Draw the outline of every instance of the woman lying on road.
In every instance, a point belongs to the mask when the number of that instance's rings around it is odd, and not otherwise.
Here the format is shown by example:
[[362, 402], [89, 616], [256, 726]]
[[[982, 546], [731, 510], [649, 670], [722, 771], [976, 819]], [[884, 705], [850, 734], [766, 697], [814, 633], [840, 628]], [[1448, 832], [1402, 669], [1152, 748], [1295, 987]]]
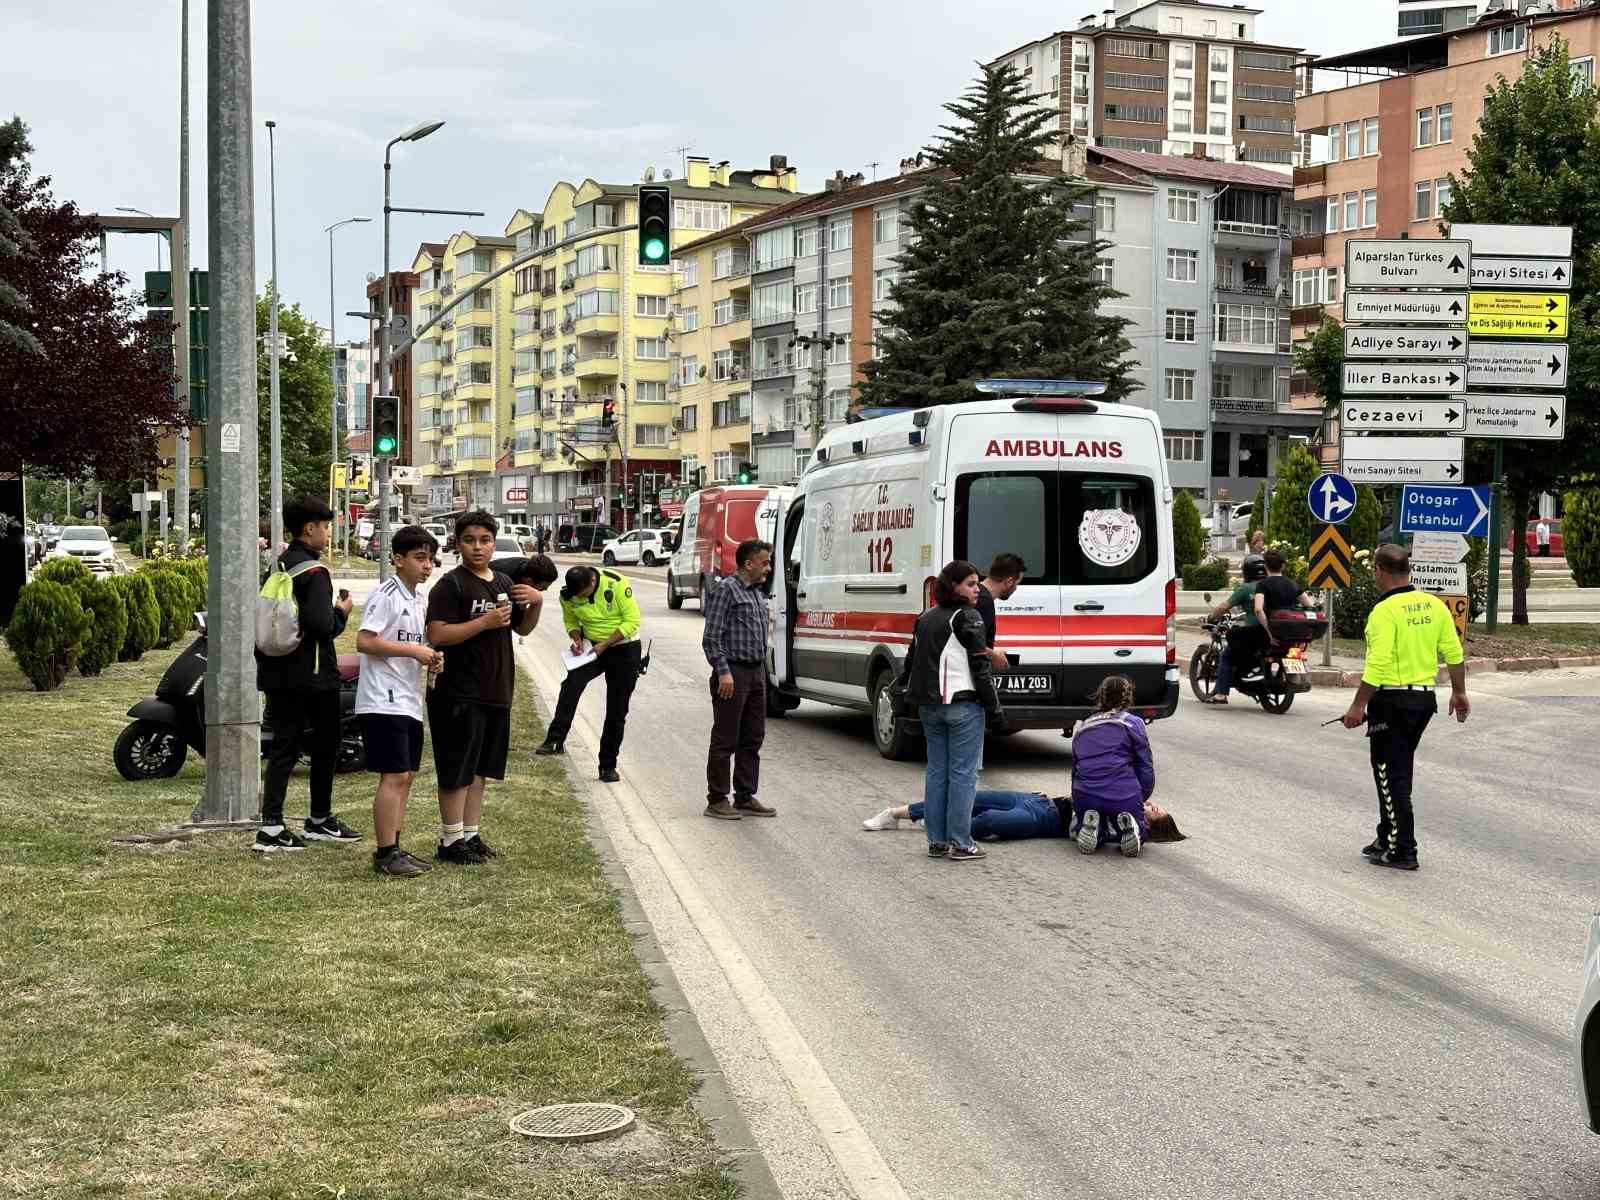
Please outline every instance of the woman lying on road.
[[[1042, 793], [1023, 792], [979, 791], [974, 802], [972, 832], [977, 841], [994, 841], [1069, 836], [1073, 807], [1071, 797], [1051, 798]], [[1169, 813], [1156, 803], [1146, 800], [1143, 813], [1148, 831], [1147, 842], [1172, 842], [1186, 840]], [[862, 822], [863, 829], [877, 831], [897, 828], [901, 820], [922, 821], [923, 803], [888, 807]], [[1107, 842], [1116, 840], [1108, 830], [1102, 828], [1100, 838]]]

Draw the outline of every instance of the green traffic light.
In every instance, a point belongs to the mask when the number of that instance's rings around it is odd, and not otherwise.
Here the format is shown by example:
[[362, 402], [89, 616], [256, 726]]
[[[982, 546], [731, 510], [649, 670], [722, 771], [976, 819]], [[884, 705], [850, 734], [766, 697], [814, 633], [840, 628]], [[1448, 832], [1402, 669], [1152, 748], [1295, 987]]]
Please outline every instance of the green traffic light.
[[667, 247], [664, 240], [653, 236], [645, 241], [642, 248], [644, 256], [648, 261], [656, 263], [665, 261], [667, 254]]
[[377, 453], [386, 455], [393, 454], [397, 448], [397, 439], [387, 436], [382, 436], [377, 439], [376, 446]]

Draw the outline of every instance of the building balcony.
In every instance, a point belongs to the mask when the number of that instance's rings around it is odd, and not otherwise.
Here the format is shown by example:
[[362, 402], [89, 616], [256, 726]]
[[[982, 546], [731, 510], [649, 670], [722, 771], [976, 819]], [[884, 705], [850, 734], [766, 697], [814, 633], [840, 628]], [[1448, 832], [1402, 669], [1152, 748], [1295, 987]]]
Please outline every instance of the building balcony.
[[619, 314], [600, 313], [578, 318], [575, 323], [577, 335], [614, 335], [620, 333], [620, 318]]
[[512, 308], [513, 312], [533, 311], [539, 309], [545, 294], [541, 287], [536, 287], [531, 290], [514, 294], [512, 300]]
[[1320, 326], [1324, 319], [1327, 310], [1323, 304], [1313, 304], [1296, 306], [1290, 309], [1290, 324], [1295, 327]]
[[542, 451], [537, 449], [524, 450], [514, 450], [513, 465], [519, 468], [541, 466], [544, 457]]
[[796, 440], [796, 426], [779, 421], [763, 425], [759, 423], [754, 428], [753, 442], [756, 447], [783, 446], [793, 446]]
[[492, 381], [462, 381], [457, 384], [456, 391], [456, 398], [463, 401], [472, 400], [486, 401], [493, 399], [494, 387]]
[[1268, 282], [1244, 282], [1236, 280], [1229, 282], [1220, 282], [1215, 286], [1220, 298], [1235, 296], [1257, 301], [1264, 299], [1271, 300], [1278, 295], [1278, 285]]
[[492, 472], [494, 468], [494, 459], [490, 454], [468, 458], [457, 459], [454, 470], [459, 473], [480, 472]]
[[1318, 234], [1298, 235], [1291, 240], [1291, 252], [1294, 257], [1319, 256], [1323, 254], [1325, 249], [1325, 234]]
[[541, 412], [538, 408], [522, 412], [514, 412], [512, 422], [514, 429], [520, 430], [534, 428], [542, 424]]
[[457, 361], [464, 366], [473, 363], [492, 364], [494, 360], [494, 346], [472, 345], [457, 351]]
[[769, 380], [788, 377], [792, 377], [796, 371], [795, 365], [790, 363], [776, 365], [760, 366], [751, 369], [751, 378], [758, 381]]
[[419, 434], [422, 441], [426, 443], [437, 443], [440, 437], [440, 430], [436, 425], [419, 429]]
[[751, 260], [747, 257], [735, 257], [725, 270], [718, 272], [714, 265], [712, 278], [714, 282], [748, 276], [751, 272]]
[[1289, 240], [1290, 234], [1288, 226], [1273, 226], [1244, 222], [1218, 220], [1214, 223], [1215, 237], [1218, 246], [1229, 246], [1255, 250], [1264, 250], [1275, 246], [1281, 241]]
[[552, 380], [556, 378], [558, 373], [557, 368], [551, 366], [542, 368], [541, 375], [544, 380]]
[[1326, 183], [1326, 164], [1316, 164], [1308, 166], [1294, 166], [1292, 180], [1296, 189], [1303, 187], [1319, 187]]
[[794, 257], [790, 255], [785, 257], [769, 259], [755, 259], [751, 265], [751, 273], [756, 274], [785, 269], [792, 269], [795, 261]]
[[535, 349], [540, 345], [543, 339], [543, 330], [535, 329], [516, 333], [513, 338], [513, 350]]
[[576, 374], [579, 379], [595, 379], [614, 378], [620, 375], [620, 361], [615, 352], [608, 354], [595, 354], [580, 356], [576, 364]]
[[795, 319], [795, 314], [791, 311], [763, 316], [751, 316], [752, 329], [760, 329], [775, 326], [793, 326]]
[[493, 438], [495, 431], [495, 423], [491, 415], [479, 418], [456, 422], [455, 432], [458, 437], [475, 436], [483, 436]]
[[459, 325], [469, 327], [492, 327], [495, 315], [493, 308], [472, 308], [456, 309], [456, 318]]
[[563, 363], [560, 368], [560, 374], [564, 376], [573, 376], [576, 372], [577, 365], [575, 360], [570, 360]]

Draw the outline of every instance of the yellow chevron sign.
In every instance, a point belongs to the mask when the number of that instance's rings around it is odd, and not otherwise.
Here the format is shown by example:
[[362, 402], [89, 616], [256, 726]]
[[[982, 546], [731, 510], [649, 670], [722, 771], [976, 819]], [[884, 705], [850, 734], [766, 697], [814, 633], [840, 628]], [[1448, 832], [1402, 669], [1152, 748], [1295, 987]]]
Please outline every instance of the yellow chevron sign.
[[1567, 337], [1569, 304], [1567, 293], [1473, 291], [1469, 299], [1468, 329], [1470, 334], [1492, 336], [1520, 336], [1562, 338]]
[[1308, 555], [1309, 563], [1307, 586], [1313, 589], [1350, 586], [1352, 557], [1350, 546], [1339, 525], [1328, 524], [1312, 541]]

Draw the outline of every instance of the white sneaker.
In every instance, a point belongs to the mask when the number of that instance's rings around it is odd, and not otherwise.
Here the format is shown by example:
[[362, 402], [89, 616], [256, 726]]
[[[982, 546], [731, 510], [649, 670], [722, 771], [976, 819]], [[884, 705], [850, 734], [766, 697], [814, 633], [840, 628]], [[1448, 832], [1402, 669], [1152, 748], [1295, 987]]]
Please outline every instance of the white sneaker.
[[1132, 814], [1124, 812], [1117, 814], [1116, 823], [1119, 834], [1120, 852], [1127, 857], [1138, 857], [1142, 845], [1136, 821]]
[[877, 814], [862, 821], [862, 828], [869, 831], [877, 831], [897, 829], [901, 819], [894, 816], [892, 808], [886, 808]]
[[1098, 846], [1100, 823], [1100, 814], [1098, 810], [1091, 809], [1084, 812], [1076, 839], [1080, 852], [1087, 855], [1095, 853]]

